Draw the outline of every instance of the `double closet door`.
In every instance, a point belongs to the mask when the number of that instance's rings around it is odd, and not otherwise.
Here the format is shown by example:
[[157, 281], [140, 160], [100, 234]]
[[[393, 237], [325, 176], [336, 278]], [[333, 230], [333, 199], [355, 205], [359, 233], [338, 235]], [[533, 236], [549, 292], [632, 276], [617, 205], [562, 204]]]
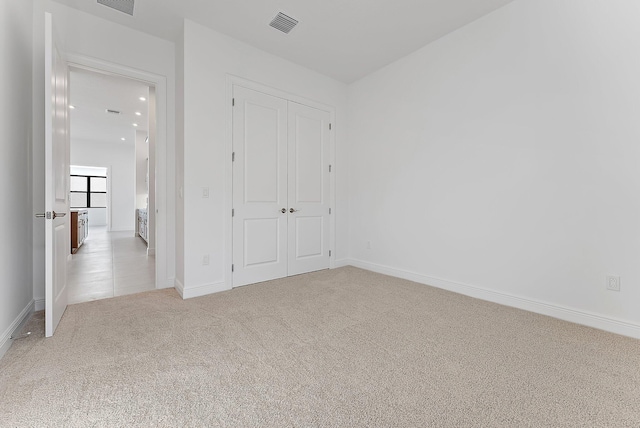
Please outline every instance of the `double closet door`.
[[330, 113], [324, 111], [246, 88], [233, 86], [233, 286], [239, 286], [329, 268], [330, 206], [329, 172]]

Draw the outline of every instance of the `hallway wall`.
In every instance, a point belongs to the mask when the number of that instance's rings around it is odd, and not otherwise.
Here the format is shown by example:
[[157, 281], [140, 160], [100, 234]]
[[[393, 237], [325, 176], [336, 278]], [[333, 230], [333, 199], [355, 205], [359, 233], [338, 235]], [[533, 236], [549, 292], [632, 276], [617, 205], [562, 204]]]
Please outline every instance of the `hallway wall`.
[[21, 319], [21, 315], [26, 315], [33, 308], [32, 275], [32, 224], [33, 214], [31, 200], [31, 176], [32, 170], [31, 155], [32, 135], [31, 130], [32, 110], [31, 99], [32, 83], [31, 79], [32, 67], [31, 48], [32, 40], [32, 6], [30, 1], [1, 1], [0, 6], [0, 77], [0, 140], [2, 154], [0, 158], [0, 193], [4, 201], [3, 208], [0, 212], [0, 222], [3, 226], [0, 247], [0, 358], [11, 344], [9, 337]]

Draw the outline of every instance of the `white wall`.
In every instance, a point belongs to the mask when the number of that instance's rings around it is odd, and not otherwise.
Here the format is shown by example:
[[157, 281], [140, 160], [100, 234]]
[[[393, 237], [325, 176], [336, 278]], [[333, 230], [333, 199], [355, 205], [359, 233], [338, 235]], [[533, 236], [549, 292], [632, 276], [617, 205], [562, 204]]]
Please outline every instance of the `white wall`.
[[[150, 87], [148, 95], [148, 119], [149, 139], [148, 143], [149, 159], [149, 178], [147, 222], [147, 232], [148, 254], [155, 255], [156, 243], [156, 209], [158, 206], [156, 199], [158, 185], [157, 185], [156, 162], [158, 150], [156, 129], [157, 125], [157, 117], [156, 112], [157, 110], [156, 91], [154, 87]], [[171, 286], [175, 286], [172, 282]]]
[[184, 283], [184, 195], [184, 92], [184, 31], [182, 31], [176, 43], [176, 148], [175, 153], [176, 157], [175, 161], [176, 181], [176, 285], [180, 288]]
[[[186, 19], [184, 31], [184, 222], [184, 289], [200, 289], [192, 294], [198, 294], [224, 288], [225, 272], [230, 271], [231, 257], [225, 254], [225, 215], [231, 208], [227, 203], [226, 167], [228, 163], [227, 146], [230, 140], [227, 133], [231, 98], [227, 93], [226, 78], [231, 74], [336, 107], [336, 118], [337, 181], [342, 182], [346, 176], [342, 157], [345, 152], [346, 85], [230, 38]], [[340, 258], [347, 256], [346, 223], [346, 192], [339, 191], [337, 196], [336, 217], [338, 222], [336, 256]], [[210, 197], [206, 199], [202, 197], [202, 187], [210, 187]], [[202, 257], [209, 253], [211, 263], [207, 266], [202, 266]]]
[[0, 242], [0, 358], [11, 344], [9, 337], [20, 320], [20, 313], [27, 314], [32, 303], [32, 244], [31, 233], [33, 213], [31, 203], [31, 145], [32, 141], [31, 124], [31, 82], [32, 6], [30, 2], [0, 1], [0, 80], [0, 145], [2, 154], [0, 156], [0, 193], [3, 201], [0, 213], [0, 222], [4, 225]]
[[148, 143], [145, 142], [148, 135], [146, 131], [136, 131], [135, 136], [135, 147], [136, 159], [135, 164], [136, 208], [141, 209], [147, 208], [148, 189], [147, 186], [147, 160], [149, 156]]
[[[71, 140], [71, 164], [107, 168], [108, 172], [108, 187], [107, 192], [108, 204], [107, 208], [111, 231], [135, 231], [135, 147], [133, 143], [112, 143]], [[89, 225], [97, 225], [93, 220], [90, 214]]]
[[[164, 192], [160, 197], [167, 208], [166, 212], [162, 213], [166, 236], [167, 263], [159, 266], [158, 282], [162, 283], [164, 277], [167, 284], [172, 284], [175, 275], [175, 165], [173, 161], [175, 154], [175, 79], [174, 44], [169, 42], [76, 10], [49, 0], [34, 0], [34, 16], [33, 55], [34, 64], [33, 87], [33, 134], [34, 140], [33, 163], [33, 203], [34, 211], [41, 210], [44, 204], [44, 120], [43, 116], [44, 106], [43, 29], [44, 11], [52, 12], [65, 52], [105, 61], [132, 69], [166, 77], [167, 88], [166, 112], [159, 112], [159, 116], [165, 116], [165, 132], [158, 135], [159, 140], [165, 134], [166, 157], [164, 152], [159, 152], [158, 164], [167, 170], [159, 179]], [[44, 226], [40, 223], [34, 223], [34, 245], [33, 282], [35, 298], [40, 301], [44, 298]]]
[[[640, 61], [640, 3], [631, 1], [562, 0], [530, 1], [519, 0], [387, 67], [349, 86], [349, 143], [350, 257], [356, 265], [419, 279], [445, 287], [474, 293], [474, 286], [490, 290], [481, 296], [521, 296], [528, 307], [544, 301], [554, 307], [556, 317], [563, 307], [585, 322], [591, 313], [598, 321], [623, 320], [638, 335], [640, 324]], [[618, 293], [605, 290], [605, 275], [621, 275], [622, 291]]]
[[84, 166], [80, 165], [70, 165], [70, 175], [94, 175], [98, 176], [107, 174], [107, 169], [103, 167]]

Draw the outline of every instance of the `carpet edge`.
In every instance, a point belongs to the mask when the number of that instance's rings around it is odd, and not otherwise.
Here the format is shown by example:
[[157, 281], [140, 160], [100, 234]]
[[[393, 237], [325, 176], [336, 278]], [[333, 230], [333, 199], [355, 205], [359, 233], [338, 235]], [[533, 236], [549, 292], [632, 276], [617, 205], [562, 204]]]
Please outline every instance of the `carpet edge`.
[[548, 316], [562, 320], [633, 338], [640, 339], [640, 324], [635, 323], [573, 308], [493, 290], [473, 285], [460, 283], [387, 266], [355, 259], [349, 259], [348, 264], [355, 267], [408, 280], [465, 295], [471, 297]]

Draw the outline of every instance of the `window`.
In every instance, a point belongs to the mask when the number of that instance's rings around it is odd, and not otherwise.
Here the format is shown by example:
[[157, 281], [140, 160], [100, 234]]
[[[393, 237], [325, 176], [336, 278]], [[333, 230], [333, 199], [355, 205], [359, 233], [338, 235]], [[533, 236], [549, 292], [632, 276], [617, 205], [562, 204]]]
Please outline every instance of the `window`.
[[70, 202], [71, 208], [106, 208], [107, 200], [107, 176], [101, 176], [71, 175], [70, 186]]

